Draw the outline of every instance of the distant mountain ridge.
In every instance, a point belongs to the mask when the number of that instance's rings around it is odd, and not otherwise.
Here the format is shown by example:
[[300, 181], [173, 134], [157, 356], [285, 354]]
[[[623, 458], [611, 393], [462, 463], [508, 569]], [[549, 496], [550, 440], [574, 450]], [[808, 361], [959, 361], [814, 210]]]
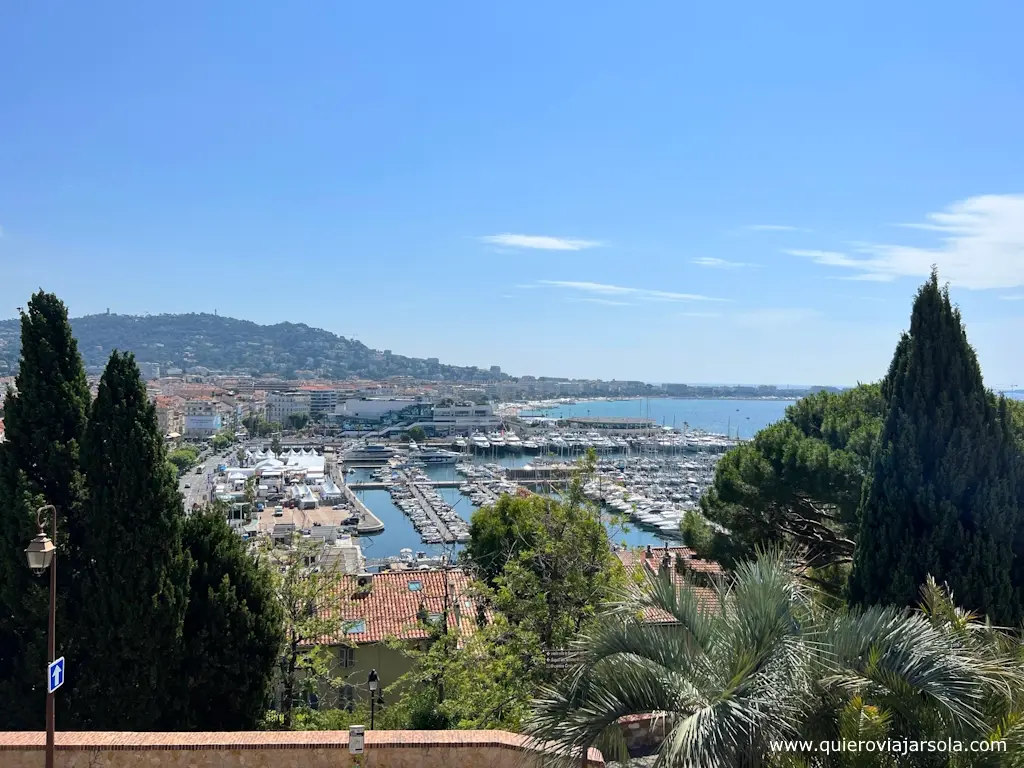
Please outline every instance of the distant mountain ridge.
[[[95, 314], [72, 319], [71, 323], [86, 367], [104, 366], [113, 349], [132, 351], [140, 362], [158, 363], [163, 371], [169, 368], [189, 369], [199, 367], [228, 373], [276, 376], [293, 380], [309, 371], [315, 377], [341, 379], [352, 377], [377, 379], [398, 376], [454, 381], [478, 381], [495, 379], [494, 375], [478, 368], [443, 365], [436, 359], [412, 358], [371, 349], [360, 342], [303, 324], [285, 323], [266, 325], [219, 315], [190, 313], [139, 316], [110, 314]], [[0, 320], [0, 375], [14, 374], [20, 357], [20, 320]]]

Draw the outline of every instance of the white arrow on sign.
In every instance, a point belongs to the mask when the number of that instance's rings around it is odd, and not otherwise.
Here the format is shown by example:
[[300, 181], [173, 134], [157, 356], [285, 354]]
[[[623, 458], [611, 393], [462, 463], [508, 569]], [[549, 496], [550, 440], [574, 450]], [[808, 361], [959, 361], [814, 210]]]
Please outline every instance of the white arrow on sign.
[[60, 657], [48, 665], [48, 692], [52, 693], [64, 684], [64, 677], [65, 657]]

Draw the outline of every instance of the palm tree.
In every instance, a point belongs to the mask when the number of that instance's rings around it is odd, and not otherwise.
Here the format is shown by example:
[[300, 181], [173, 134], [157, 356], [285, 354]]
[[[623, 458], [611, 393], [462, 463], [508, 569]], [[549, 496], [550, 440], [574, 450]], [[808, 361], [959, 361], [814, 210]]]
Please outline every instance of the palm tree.
[[625, 747], [617, 720], [626, 715], [658, 713], [665, 718], [668, 735], [661, 748], [659, 765], [667, 766], [834, 766], [945, 765], [948, 755], [838, 754], [782, 752], [771, 743], [803, 739], [817, 745], [842, 739], [982, 739], [995, 735], [990, 713], [1015, 711], [1010, 700], [1024, 688], [1024, 673], [1006, 649], [971, 632], [973, 618], [964, 616], [959, 629], [938, 614], [880, 607], [854, 613], [822, 601], [782, 553], [770, 553], [738, 567], [731, 585], [708, 591], [667, 572], [634, 587], [585, 632], [576, 646], [573, 672], [542, 691], [527, 731], [536, 738], [560, 746], [563, 759], [578, 762], [581, 748], [596, 745], [610, 758], [623, 759]]

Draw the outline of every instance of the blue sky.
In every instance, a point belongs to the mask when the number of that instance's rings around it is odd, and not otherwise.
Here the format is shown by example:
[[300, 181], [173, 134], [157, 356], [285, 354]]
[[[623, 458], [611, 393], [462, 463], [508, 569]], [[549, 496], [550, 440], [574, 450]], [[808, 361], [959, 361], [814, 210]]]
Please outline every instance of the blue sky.
[[881, 377], [908, 316], [911, 297], [933, 262], [951, 283], [991, 387], [1023, 383], [1020, 339], [1024, 338], [1024, 86], [1018, 48], [1024, 6], [1011, 2], [855, 3], [498, 3], [39, 2], [8, 5], [0, 31], [0, 316], [10, 316], [39, 285], [61, 294], [74, 314], [213, 311], [263, 322], [304, 321], [400, 353], [526, 373], [691, 382], [851, 383]]

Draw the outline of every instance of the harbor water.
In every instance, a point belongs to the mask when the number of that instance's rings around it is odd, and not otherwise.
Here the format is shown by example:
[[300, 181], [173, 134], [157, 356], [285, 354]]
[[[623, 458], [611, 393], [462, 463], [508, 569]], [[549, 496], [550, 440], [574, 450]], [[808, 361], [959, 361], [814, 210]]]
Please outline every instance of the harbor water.
[[[579, 416], [643, 416], [682, 430], [684, 422], [690, 429], [726, 434], [727, 430], [741, 438], [749, 438], [758, 430], [780, 419], [792, 401], [778, 400], [699, 400], [662, 398], [664, 399], [583, 401], [540, 412], [522, 412], [523, 416], [532, 415], [552, 417]], [[367, 558], [371, 560], [395, 556], [404, 548], [436, 555], [457, 550], [459, 545], [425, 545], [409, 519], [393, 502], [388, 490], [357, 490], [358, 497], [386, 526], [381, 534], [361, 538], [360, 543]], [[612, 542], [633, 547], [662, 544], [667, 540], [663, 533], [628, 522], [625, 527], [607, 522]], [[477, 508], [455, 488], [437, 488], [437, 492], [468, 522]], [[480, 464], [494, 463], [513, 468], [536, 462], [538, 457], [520, 454], [494, 457], [474, 456], [473, 461]], [[433, 481], [449, 481], [462, 479], [453, 465], [425, 467], [424, 471]], [[370, 481], [371, 470], [359, 469], [345, 478], [350, 484]]]
[[649, 418], [661, 425], [678, 429], [689, 428], [746, 439], [750, 438], [758, 431], [782, 418], [787, 407], [796, 401], [790, 400], [748, 400], [726, 399], [722, 400], [671, 398], [634, 398], [622, 400], [581, 401], [539, 411], [521, 411], [519, 415], [555, 418], [578, 417], [628, 417]]

